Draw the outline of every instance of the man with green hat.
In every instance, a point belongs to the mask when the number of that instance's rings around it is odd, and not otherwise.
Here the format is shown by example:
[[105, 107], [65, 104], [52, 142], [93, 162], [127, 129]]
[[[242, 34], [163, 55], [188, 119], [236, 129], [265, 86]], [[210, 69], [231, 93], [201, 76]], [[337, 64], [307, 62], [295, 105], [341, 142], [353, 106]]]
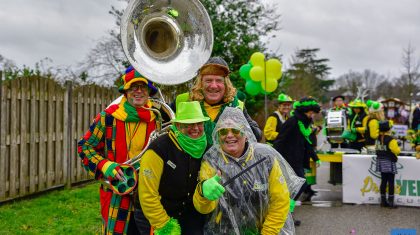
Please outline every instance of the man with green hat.
[[141, 158], [139, 176], [139, 197], [143, 215], [140, 210], [135, 216], [137, 224], [149, 221], [153, 230], [155, 235], [166, 234], [181, 234], [196, 235], [203, 234], [204, 216], [196, 211], [193, 204], [193, 199], [194, 191], [198, 182], [198, 173], [200, 168], [202, 157], [206, 149], [207, 141], [204, 129], [205, 122], [210, 119], [204, 116], [198, 101], [184, 102], [179, 103], [176, 112], [176, 118], [172, 120], [173, 124], [169, 132], [152, 142], [149, 147]]
[[209, 122], [205, 123], [205, 131], [207, 138], [208, 144], [211, 145], [213, 140], [212, 140], [211, 135], [217, 121], [223, 111], [227, 107], [235, 107], [241, 109], [250, 125], [255, 136], [258, 141], [261, 140], [262, 136], [261, 130], [256, 122], [251, 118], [247, 112], [243, 102], [237, 98], [237, 90], [233, 85], [229, 77], [230, 71], [228, 65], [225, 60], [219, 57], [212, 57], [200, 68], [198, 75], [190, 92], [181, 94], [177, 96], [175, 109], [177, 109], [178, 104], [183, 101], [199, 101], [202, 111], [205, 116], [210, 118]]
[[[84, 167], [94, 179], [101, 180], [107, 179], [110, 181], [114, 179], [124, 180], [124, 174], [121, 169], [120, 165], [130, 159], [137, 156], [147, 144], [150, 134], [156, 127], [155, 114], [151, 111], [147, 109], [153, 106], [148, 96], [153, 96], [157, 90], [151, 82], [130, 66], [121, 78], [121, 86], [118, 90], [124, 95], [121, 99], [111, 105], [97, 115], [89, 129], [78, 143], [78, 153]], [[100, 198], [102, 221], [102, 234], [137, 234], [138, 230], [132, 217], [136, 198], [129, 194], [121, 195], [115, 193], [110, 189], [101, 184], [100, 189]]]
[[281, 93], [278, 97], [278, 108], [274, 113], [269, 116], [266, 122], [264, 129], [264, 135], [267, 143], [271, 145], [272, 145], [273, 141], [278, 137], [279, 131], [282, 125], [289, 117], [293, 101], [291, 97], [283, 93]]

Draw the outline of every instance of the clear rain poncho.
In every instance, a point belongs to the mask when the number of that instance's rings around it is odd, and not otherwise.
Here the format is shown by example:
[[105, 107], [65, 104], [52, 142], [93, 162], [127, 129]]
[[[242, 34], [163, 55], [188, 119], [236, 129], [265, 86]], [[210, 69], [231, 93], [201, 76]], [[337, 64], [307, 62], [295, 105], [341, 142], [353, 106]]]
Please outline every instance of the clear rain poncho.
[[[269, 177], [276, 159], [284, 176], [277, 179], [281, 183], [286, 181], [290, 196], [288, 197], [293, 198], [297, 193], [303, 184], [305, 180], [297, 176], [289, 165], [278, 152], [269, 145], [258, 143], [252, 131], [241, 110], [236, 108], [227, 107], [220, 117], [212, 134], [214, 145], [203, 155], [203, 163], [208, 164], [214, 170], [220, 170], [222, 174], [220, 183], [222, 184], [265, 156], [265, 160], [237, 178], [225, 187], [225, 191], [223, 195], [219, 200], [215, 210], [211, 212], [204, 228], [204, 234], [208, 235], [212, 234], [217, 235], [223, 234], [242, 235], [247, 235], [260, 234], [268, 212], [270, 204], [270, 197], [269, 192], [270, 186]], [[232, 157], [222, 151], [218, 131], [223, 128], [233, 128], [238, 129], [247, 137], [247, 142], [245, 146], [245, 150], [241, 157], [237, 158]], [[289, 212], [285, 223], [279, 234], [296, 234], [292, 217]]]

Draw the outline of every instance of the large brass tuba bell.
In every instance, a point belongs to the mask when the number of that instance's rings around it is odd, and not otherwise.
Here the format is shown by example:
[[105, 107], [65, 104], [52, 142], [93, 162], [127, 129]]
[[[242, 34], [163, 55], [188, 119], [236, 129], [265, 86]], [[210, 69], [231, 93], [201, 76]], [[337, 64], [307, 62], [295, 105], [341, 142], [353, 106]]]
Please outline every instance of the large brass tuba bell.
[[154, 82], [161, 84], [170, 85], [179, 84], [187, 81], [195, 77], [197, 71], [210, 57], [213, 45], [213, 32], [210, 19], [203, 5], [197, 0], [131, 0], [128, 5], [123, 15], [121, 23], [121, 38], [124, 51], [129, 61], [135, 69]]

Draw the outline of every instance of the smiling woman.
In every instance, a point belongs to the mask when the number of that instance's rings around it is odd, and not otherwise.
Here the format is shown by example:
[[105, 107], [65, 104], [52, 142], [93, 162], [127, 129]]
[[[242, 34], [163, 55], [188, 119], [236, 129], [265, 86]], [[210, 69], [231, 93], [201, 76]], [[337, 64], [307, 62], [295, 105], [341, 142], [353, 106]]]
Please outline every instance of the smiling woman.
[[278, 152], [268, 145], [258, 143], [242, 111], [237, 108], [226, 107], [219, 119], [213, 132], [213, 145], [204, 155], [200, 170], [199, 181], [194, 196], [194, 206], [201, 214], [209, 214], [204, 229], [204, 234], [233, 234], [237, 235], [244, 234], [279, 234], [281, 230], [283, 234], [294, 234], [294, 227], [292, 218], [288, 216], [289, 204], [289, 197], [295, 195], [303, 182], [294, 173]]

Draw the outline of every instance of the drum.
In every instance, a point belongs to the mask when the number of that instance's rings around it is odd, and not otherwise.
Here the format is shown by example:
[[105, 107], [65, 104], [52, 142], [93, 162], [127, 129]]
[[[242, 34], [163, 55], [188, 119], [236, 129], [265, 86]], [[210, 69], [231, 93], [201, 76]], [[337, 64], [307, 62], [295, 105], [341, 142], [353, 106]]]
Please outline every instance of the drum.
[[346, 114], [344, 110], [331, 110], [327, 113], [326, 124], [326, 136], [329, 143], [337, 143], [339, 144], [344, 142], [342, 135], [344, 131], [347, 127], [347, 119]]

